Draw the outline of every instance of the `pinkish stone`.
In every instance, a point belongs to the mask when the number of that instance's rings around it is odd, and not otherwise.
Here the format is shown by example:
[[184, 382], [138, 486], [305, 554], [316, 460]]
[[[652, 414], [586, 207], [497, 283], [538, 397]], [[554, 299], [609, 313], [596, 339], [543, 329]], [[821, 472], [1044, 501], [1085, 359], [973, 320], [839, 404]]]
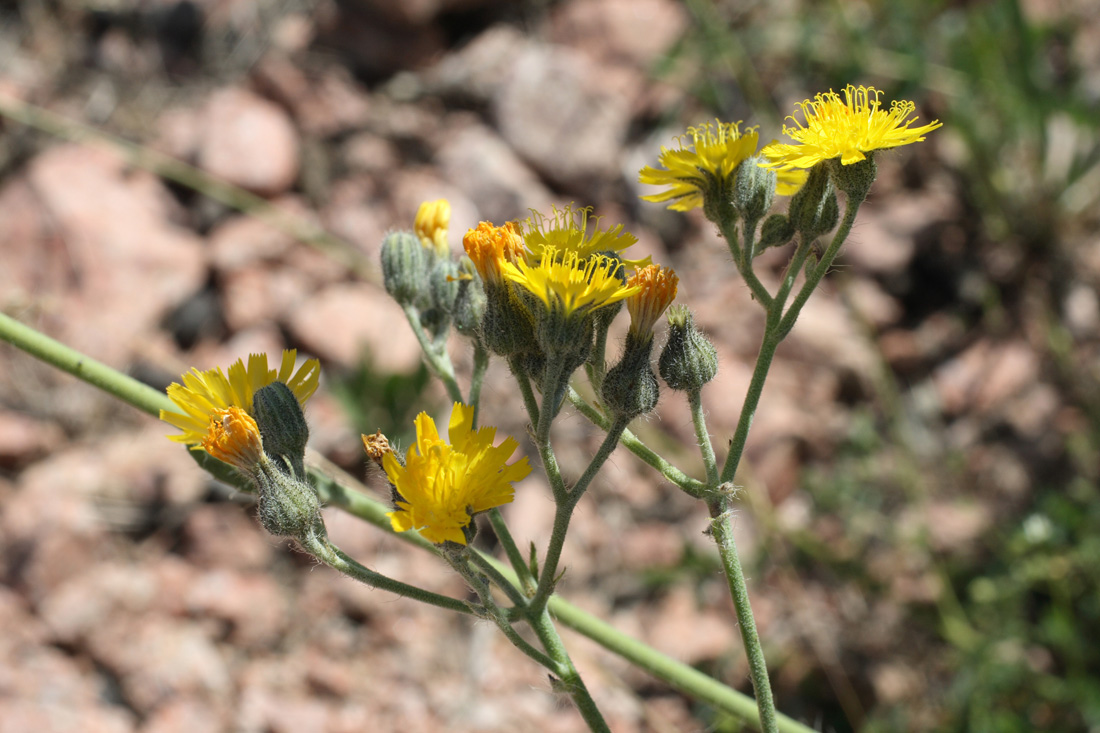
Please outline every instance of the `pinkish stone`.
[[205, 109], [204, 132], [198, 158], [201, 166], [211, 174], [256, 193], [269, 196], [284, 192], [295, 182], [299, 171], [299, 145], [296, 131], [287, 113], [271, 102], [243, 89], [227, 88], [212, 94]]

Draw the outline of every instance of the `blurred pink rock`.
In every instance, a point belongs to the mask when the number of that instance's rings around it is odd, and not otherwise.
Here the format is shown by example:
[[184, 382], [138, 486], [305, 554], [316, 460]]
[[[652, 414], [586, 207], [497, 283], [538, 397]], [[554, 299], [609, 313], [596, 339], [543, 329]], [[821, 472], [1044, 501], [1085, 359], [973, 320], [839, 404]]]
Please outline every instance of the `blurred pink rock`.
[[368, 351], [375, 369], [384, 373], [409, 373], [420, 363], [420, 348], [399, 306], [381, 289], [374, 286], [348, 283], [330, 286], [303, 302], [289, 318], [289, 327], [295, 339], [313, 354], [345, 367], [355, 365]]
[[281, 108], [251, 92], [236, 88], [227, 88], [214, 93], [208, 101], [204, 112], [203, 133], [198, 159], [201, 167], [213, 175], [261, 195], [270, 196], [285, 192], [295, 181], [299, 171], [299, 147], [297, 134], [289, 117]]
[[[14, 287], [35, 300], [46, 315], [37, 325], [70, 345], [111, 364], [124, 367], [130, 360], [132, 345], [157, 327], [167, 311], [200, 286], [205, 276], [198, 237], [172, 223], [179, 213], [163, 185], [153, 175], [130, 169], [119, 156], [99, 148], [65, 145], [49, 149], [30, 162], [26, 181], [51, 225], [40, 238], [0, 240]], [[21, 233], [33, 235], [34, 227], [28, 223]], [[20, 188], [6, 195], [18, 198]]]

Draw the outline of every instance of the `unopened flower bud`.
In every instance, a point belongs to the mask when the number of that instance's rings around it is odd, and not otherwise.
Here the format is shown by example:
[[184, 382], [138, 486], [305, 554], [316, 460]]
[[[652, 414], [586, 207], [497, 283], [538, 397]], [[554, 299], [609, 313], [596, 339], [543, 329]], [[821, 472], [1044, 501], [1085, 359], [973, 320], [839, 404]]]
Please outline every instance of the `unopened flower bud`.
[[655, 408], [659, 397], [659, 386], [650, 364], [650, 357], [653, 340], [651, 333], [637, 334], [629, 331], [622, 357], [618, 363], [607, 372], [602, 383], [601, 396], [604, 406], [617, 418], [628, 420], [651, 411]]
[[773, 202], [776, 188], [777, 176], [773, 170], [760, 167], [760, 157], [754, 156], [743, 161], [736, 169], [732, 195], [732, 202], [734, 207], [746, 222], [756, 222], [770, 209]]
[[381, 255], [384, 284], [387, 292], [402, 306], [426, 307], [430, 304], [428, 284], [432, 264], [435, 258], [433, 250], [426, 249], [413, 233], [401, 231], [395, 231], [387, 234], [383, 241]]
[[273, 460], [265, 460], [253, 475], [259, 495], [258, 514], [262, 526], [272, 535], [292, 537], [303, 542], [311, 534], [324, 536], [325, 531], [317, 495], [309, 484], [279, 469]]
[[486, 306], [481, 323], [481, 333], [486, 349], [502, 357], [532, 351], [537, 349], [532, 318], [526, 306], [522, 303], [511, 285], [506, 282], [495, 282], [485, 281]]
[[698, 391], [716, 375], [718, 366], [717, 352], [712, 343], [695, 327], [692, 313], [685, 306], [674, 306], [668, 312], [668, 339], [659, 359], [659, 374], [672, 389], [688, 392]]
[[787, 215], [776, 213], [765, 219], [761, 227], [759, 241], [757, 247], [758, 252], [771, 247], [782, 246], [791, 241], [795, 234], [795, 228]]
[[472, 338], [477, 335], [486, 309], [486, 294], [481, 278], [470, 261], [466, 259], [460, 264], [459, 271], [458, 293], [455, 299], [452, 317], [456, 330], [461, 334], [467, 337]]
[[813, 167], [810, 171], [807, 181], [799, 191], [792, 197], [789, 209], [790, 220], [797, 231], [808, 237], [813, 238], [832, 230], [839, 219], [839, 211], [835, 192], [826, 162]]
[[301, 406], [296, 396], [286, 384], [276, 381], [256, 391], [253, 397], [253, 413], [262, 438], [264, 451], [279, 469], [289, 473], [299, 479], [305, 479], [304, 455], [309, 433]]

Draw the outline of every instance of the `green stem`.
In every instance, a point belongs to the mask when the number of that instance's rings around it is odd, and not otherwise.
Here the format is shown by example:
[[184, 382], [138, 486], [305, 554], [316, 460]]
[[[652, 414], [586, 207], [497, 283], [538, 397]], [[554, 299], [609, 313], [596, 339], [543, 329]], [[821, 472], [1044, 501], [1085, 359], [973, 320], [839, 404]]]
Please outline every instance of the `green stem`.
[[701, 388], [690, 392], [688, 396], [695, 432], [705, 467], [708, 488], [713, 489], [717, 488], [718, 482], [718, 472], [716, 458], [708, 429], [706, 424], [706, 420], [701, 401]]
[[813, 240], [800, 235], [800, 240], [794, 255], [788, 265], [781, 283], [780, 288], [774, 299], [777, 304], [777, 308], [781, 310], [784, 306], [792, 288], [813, 246]]
[[529, 605], [533, 614], [541, 613], [554, 589], [558, 564], [564, 545], [572, 513], [591, 481], [614, 450], [620, 436], [629, 421], [619, 418], [612, 426], [596, 454], [590, 462], [584, 473], [574, 486], [557, 504], [552, 532], [541, 571], [537, 590]]
[[455, 402], [463, 402], [463, 396], [455, 376], [452, 362], [446, 352], [444, 343], [442, 349], [428, 339], [415, 308], [410, 305], [402, 305], [407, 320], [431, 369], [444, 385], [450, 399]]
[[[450, 553], [442, 552], [443, 556], [449, 563], [467, 582], [479, 597], [485, 614], [490, 617], [509, 641], [524, 654], [553, 673], [560, 675], [565, 668], [557, 661], [536, 648], [520, 636], [493, 598], [486, 583], [468, 563], [471, 558], [457, 557]], [[492, 564], [484, 563], [491, 568]]]
[[716, 542], [735, 606], [739, 627], [750, 667], [750, 676], [754, 687], [761, 728], [764, 733], [773, 733], [778, 730], [775, 705], [768, 676], [766, 662], [753, 615], [746, 583], [737, 550], [730, 521], [729, 498], [722, 496], [707, 502], [712, 520], [710, 530]]
[[33, 356], [94, 386], [128, 403], [157, 418], [161, 410], [171, 410], [175, 407], [165, 393], [148, 386], [29, 327], [0, 312], [0, 340], [6, 341]]
[[554, 626], [549, 612], [544, 609], [540, 613], [528, 615], [528, 620], [549, 655], [564, 667], [563, 673], [559, 675], [562, 686], [571, 697], [589, 728], [593, 733], [610, 733], [610, 729], [591, 696], [568, 654], [563, 643]]
[[518, 357], [512, 355], [508, 361], [510, 369], [514, 376], [520, 389], [528, 416], [532, 428], [536, 427], [539, 423], [540, 410], [531, 385], [530, 378], [521, 363]]
[[530, 569], [519, 550], [505, 522], [502, 514], [498, 508], [494, 508], [489, 511], [489, 519], [497, 538], [504, 550], [524, 592], [528, 596], [534, 595], [537, 584], [531, 573]]
[[445, 609], [471, 615], [473, 611], [466, 602], [438, 594], [394, 580], [369, 569], [348, 556], [326, 538], [311, 533], [305, 538], [300, 540], [305, 550], [330, 567], [369, 586], [389, 591], [398, 595]]
[[769, 310], [764, 334], [756, 363], [731, 444], [720, 477], [720, 483], [726, 483], [732, 481], [743, 453], [746, 441], [755, 411], [759, 403], [770, 367], [781, 338], [778, 332], [778, 308]]
[[726, 214], [719, 225], [720, 232], [729, 246], [731, 254], [738, 269], [753, 295], [766, 308], [770, 307], [772, 298], [751, 267], [751, 261], [746, 263], [743, 250], [737, 245], [738, 237], [736, 227], [737, 219], [731, 205], [727, 203], [724, 207]]
[[479, 413], [480, 397], [485, 375], [490, 361], [490, 353], [481, 343], [479, 339], [474, 341], [474, 361], [468, 402], [474, 409], [474, 427], [476, 427]]
[[[668, 480], [690, 495], [701, 499], [707, 486], [704, 483], [689, 477], [642, 442], [629, 430], [624, 430], [619, 442], [646, 463], [659, 472]], [[570, 387], [568, 398], [577, 410], [591, 422], [605, 431], [609, 431], [613, 421], [601, 413]]]
[[514, 605], [522, 607], [527, 606], [527, 599], [514, 584], [502, 574], [493, 563], [489, 562], [486, 556], [476, 552], [470, 554], [470, 561], [485, 573], [486, 577], [504, 593]]
[[849, 197], [847, 201], [845, 215], [828, 248], [816, 266], [807, 272], [806, 280], [799, 292], [779, 324], [779, 332], [780, 338], [785, 337], [791, 330], [801, 310], [836, 258], [854, 223], [858, 209], [863, 200]]
[[550, 429], [553, 421], [568, 385], [568, 375], [563, 361], [557, 358], [547, 357], [542, 387], [543, 398], [540, 409], [536, 432], [536, 442], [540, 445], [549, 444]]

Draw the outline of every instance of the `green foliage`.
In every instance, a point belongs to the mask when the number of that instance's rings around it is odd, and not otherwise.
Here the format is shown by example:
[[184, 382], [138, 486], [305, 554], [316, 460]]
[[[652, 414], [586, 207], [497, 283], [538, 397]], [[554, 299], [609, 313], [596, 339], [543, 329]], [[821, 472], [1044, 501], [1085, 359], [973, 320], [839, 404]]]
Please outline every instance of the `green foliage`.
[[421, 363], [414, 372], [403, 374], [390, 374], [377, 371], [367, 354], [354, 369], [343, 373], [332, 370], [327, 373], [329, 390], [339, 401], [347, 413], [354, 429], [362, 434], [372, 434], [378, 429], [398, 445], [407, 446], [414, 438], [413, 421], [415, 414], [422, 410], [430, 410], [423, 395], [431, 379], [428, 369]]

